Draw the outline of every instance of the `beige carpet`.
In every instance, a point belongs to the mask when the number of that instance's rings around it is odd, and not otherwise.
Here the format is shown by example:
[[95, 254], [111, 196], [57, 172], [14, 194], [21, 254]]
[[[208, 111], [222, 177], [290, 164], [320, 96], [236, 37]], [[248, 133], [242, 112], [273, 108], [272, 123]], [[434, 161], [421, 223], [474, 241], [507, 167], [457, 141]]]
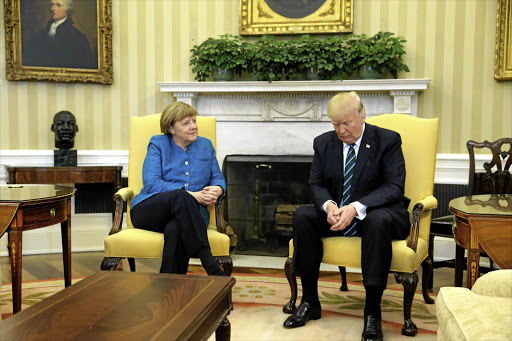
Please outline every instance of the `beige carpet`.
[[[234, 309], [228, 318], [231, 323], [231, 340], [359, 340], [363, 326], [364, 288], [360, 285], [349, 283], [349, 292], [339, 292], [340, 281], [321, 281], [318, 286], [323, 309], [322, 318], [316, 321], [311, 321], [304, 327], [290, 330], [282, 328], [282, 324], [288, 315], [282, 312], [282, 306], [289, 300], [290, 294], [287, 280], [283, 277], [244, 275], [235, 274], [237, 282], [233, 290]], [[435, 314], [435, 305], [425, 305], [421, 294], [416, 294], [413, 305], [413, 320], [419, 328], [418, 336], [412, 338], [401, 335], [401, 328], [403, 323], [402, 306], [403, 292], [398, 290], [386, 290], [383, 299], [383, 331], [385, 340], [436, 340], [437, 320]], [[63, 280], [54, 280], [23, 283], [22, 309], [36, 303], [58, 291], [64, 289]], [[4, 285], [0, 291], [1, 312], [4, 319], [12, 314], [11, 285]], [[300, 284], [298, 301], [300, 302]], [[74, 278], [73, 282], [80, 281]], [[213, 335], [211, 340], [216, 340]]]

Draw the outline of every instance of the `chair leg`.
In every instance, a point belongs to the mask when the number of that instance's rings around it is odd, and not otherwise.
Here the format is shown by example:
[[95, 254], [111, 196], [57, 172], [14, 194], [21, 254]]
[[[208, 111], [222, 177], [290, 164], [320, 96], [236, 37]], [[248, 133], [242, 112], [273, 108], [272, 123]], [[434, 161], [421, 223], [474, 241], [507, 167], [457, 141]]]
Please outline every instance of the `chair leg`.
[[[430, 290], [434, 289], [433, 288], [433, 270], [434, 250], [434, 235], [430, 234], [429, 238], [428, 257], [429, 258], [430, 258], [431, 265], [432, 265], [429, 270], [431, 275], [430, 275], [427, 288]], [[422, 279], [424, 276], [425, 275], [422, 275]]]
[[418, 281], [418, 276], [416, 270], [412, 273], [394, 273], [395, 278], [396, 282], [402, 284], [404, 288], [404, 324], [402, 328], [402, 335], [411, 336], [415, 336], [417, 333], [417, 327], [411, 319], [411, 312], [414, 294], [417, 287]]
[[297, 289], [297, 282], [296, 277], [291, 274], [292, 258], [288, 258], [285, 263], [284, 269], [286, 277], [289, 283], [290, 287], [291, 294], [290, 301], [283, 306], [283, 312], [289, 314], [291, 314], [296, 311]]
[[130, 270], [131, 272], [135, 272], [136, 271], [135, 260], [134, 258], [129, 258], [131, 257], [127, 258], [129, 263]]
[[232, 272], [233, 266], [232, 258], [229, 256], [215, 256], [216, 261], [218, 265], [222, 268], [224, 272], [227, 276], [231, 276]]
[[119, 265], [122, 258], [120, 257], [105, 257], [102, 262], [101, 265], [101, 270], [107, 270], [109, 271], [114, 270], [118, 270], [118, 265]]
[[428, 255], [427, 258], [421, 263], [422, 267], [422, 290], [423, 296], [425, 303], [429, 304], [433, 304], [434, 300], [429, 296], [429, 292], [428, 283], [430, 283], [431, 276], [433, 272], [433, 268], [432, 261]]
[[340, 291], [348, 291], [347, 281], [346, 272], [346, 268], [344, 267], [339, 266], [340, 275], [341, 279], [341, 282]]

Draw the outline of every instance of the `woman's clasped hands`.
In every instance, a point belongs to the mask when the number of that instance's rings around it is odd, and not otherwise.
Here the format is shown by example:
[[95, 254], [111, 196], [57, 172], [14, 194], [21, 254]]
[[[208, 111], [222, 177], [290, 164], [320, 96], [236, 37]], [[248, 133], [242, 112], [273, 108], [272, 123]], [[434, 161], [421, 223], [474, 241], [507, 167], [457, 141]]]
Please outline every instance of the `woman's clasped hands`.
[[205, 186], [201, 191], [193, 192], [189, 192], [200, 204], [205, 205], [211, 205], [216, 203], [218, 198], [222, 195], [223, 191], [221, 187], [219, 186]]

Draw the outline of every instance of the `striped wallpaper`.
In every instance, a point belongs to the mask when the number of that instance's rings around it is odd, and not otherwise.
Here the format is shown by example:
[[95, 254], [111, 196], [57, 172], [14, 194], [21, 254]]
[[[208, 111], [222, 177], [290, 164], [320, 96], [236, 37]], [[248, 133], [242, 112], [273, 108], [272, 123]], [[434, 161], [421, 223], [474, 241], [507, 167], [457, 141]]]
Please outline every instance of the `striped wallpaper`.
[[[160, 93], [157, 81], [193, 81], [188, 61], [191, 46], [211, 36], [227, 33], [238, 34], [238, 0], [113, 0], [113, 42], [114, 86], [60, 83], [5, 81], [5, 35], [2, 15], [0, 28], [0, 149], [29, 149], [44, 150], [53, 149], [53, 135], [49, 129], [54, 114], [61, 110], [69, 110], [77, 116], [79, 131], [75, 146], [79, 150], [126, 150], [128, 146], [128, 121], [130, 115], [144, 115], [160, 111], [163, 106], [172, 100], [171, 95]], [[432, 78], [429, 89], [421, 94], [418, 106], [419, 117], [440, 117], [442, 123], [438, 153], [466, 153], [465, 144], [468, 139], [491, 140], [512, 135], [512, 82], [496, 82], [493, 77], [496, 21], [496, 0], [354, 0], [354, 32], [372, 35], [380, 30], [394, 32], [407, 38], [407, 62], [412, 72], [399, 75], [406, 78]]]

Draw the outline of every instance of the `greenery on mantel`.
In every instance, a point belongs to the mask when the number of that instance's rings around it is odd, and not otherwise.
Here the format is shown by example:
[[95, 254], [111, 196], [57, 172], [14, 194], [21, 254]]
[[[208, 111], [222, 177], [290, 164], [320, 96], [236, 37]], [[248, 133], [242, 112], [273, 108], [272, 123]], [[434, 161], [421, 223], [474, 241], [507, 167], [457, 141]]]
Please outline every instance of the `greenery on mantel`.
[[342, 79], [350, 76], [362, 66], [369, 65], [383, 75], [389, 74], [396, 79], [399, 71], [410, 71], [402, 59], [405, 53], [404, 44], [406, 40], [389, 32], [379, 32], [373, 36], [359, 35], [337, 36], [322, 39], [304, 35], [299, 39], [283, 40], [278, 40], [273, 36], [262, 36], [254, 42], [243, 41], [240, 36], [230, 35], [222, 35], [217, 38], [209, 38], [200, 44], [194, 46], [191, 50], [190, 64], [196, 80], [205, 81], [211, 76], [213, 68], [229, 69], [239, 76], [245, 73], [252, 75], [253, 79], [270, 81], [301, 79], [305, 71], [314, 69], [318, 72], [321, 79]]

